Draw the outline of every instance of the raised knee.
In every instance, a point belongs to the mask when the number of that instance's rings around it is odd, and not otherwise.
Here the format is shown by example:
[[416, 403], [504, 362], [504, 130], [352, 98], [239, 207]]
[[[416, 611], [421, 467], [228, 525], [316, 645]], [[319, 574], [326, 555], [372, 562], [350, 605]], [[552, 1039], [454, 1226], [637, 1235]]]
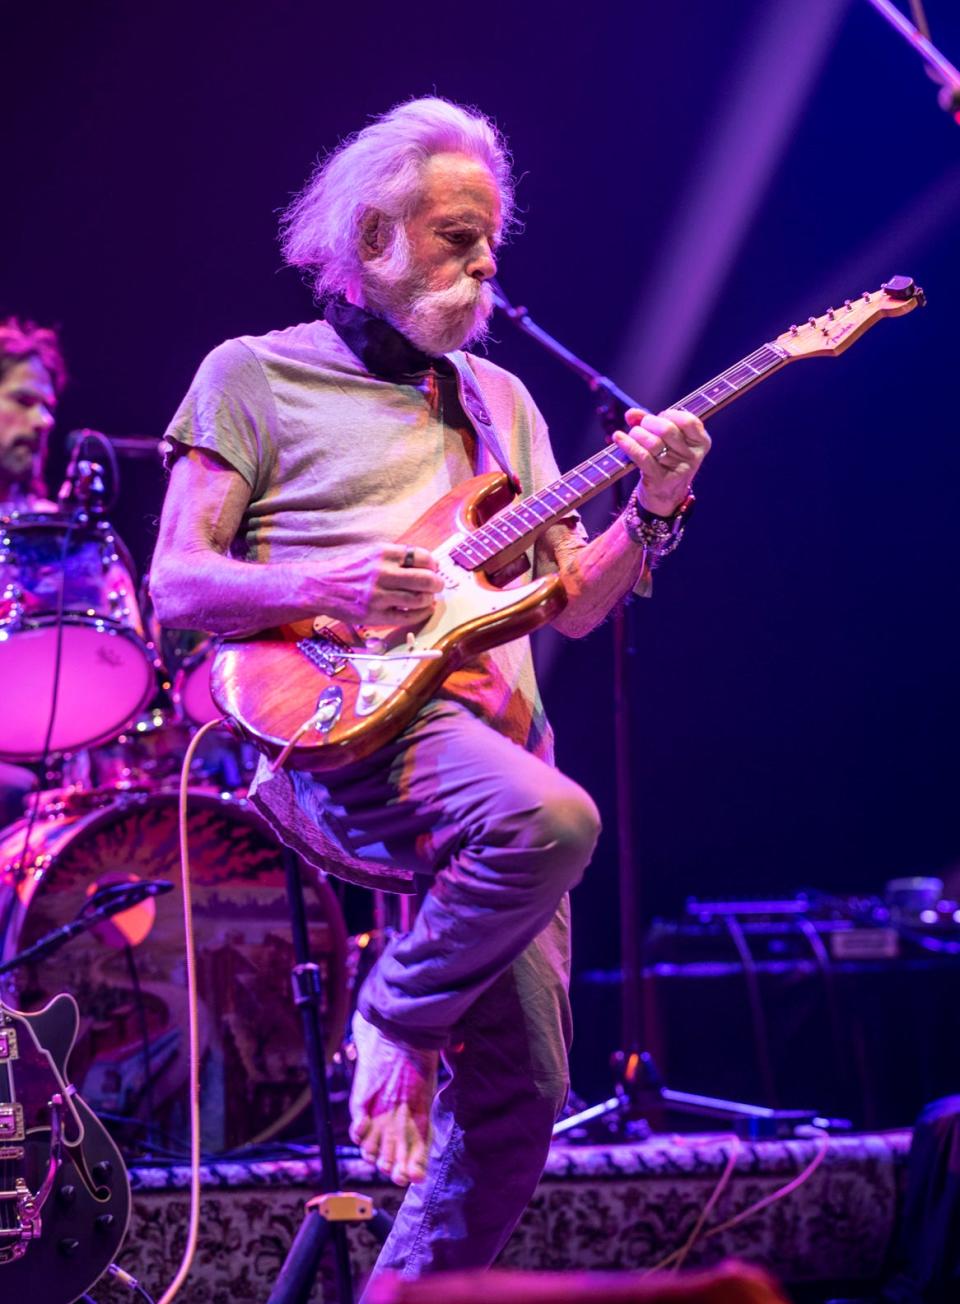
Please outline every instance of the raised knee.
[[601, 828], [600, 816], [595, 804], [586, 792], [571, 781], [564, 781], [541, 805], [539, 814], [544, 845], [549, 846], [551, 877], [562, 878], [565, 890], [577, 885], [593, 855]]

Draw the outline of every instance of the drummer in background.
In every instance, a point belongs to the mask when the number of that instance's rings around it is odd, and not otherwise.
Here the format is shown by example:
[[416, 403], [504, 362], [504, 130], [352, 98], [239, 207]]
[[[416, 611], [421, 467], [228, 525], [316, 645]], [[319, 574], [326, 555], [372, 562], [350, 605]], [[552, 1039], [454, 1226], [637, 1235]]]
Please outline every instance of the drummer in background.
[[[56, 510], [56, 504], [49, 499], [42, 473], [57, 402], [66, 380], [65, 366], [56, 332], [13, 317], [0, 321], [0, 517], [13, 512], [46, 512]], [[20, 817], [25, 797], [37, 780], [29, 770], [0, 761], [0, 824], [5, 825]]]
[[43, 468], [58, 399], [66, 380], [66, 372], [58, 338], [52, 329], [37, 327], [34, 323], [10, 317], [0, 323], [0, 514], [55, 510], [55, 504], [49, 501], [43, 477]]

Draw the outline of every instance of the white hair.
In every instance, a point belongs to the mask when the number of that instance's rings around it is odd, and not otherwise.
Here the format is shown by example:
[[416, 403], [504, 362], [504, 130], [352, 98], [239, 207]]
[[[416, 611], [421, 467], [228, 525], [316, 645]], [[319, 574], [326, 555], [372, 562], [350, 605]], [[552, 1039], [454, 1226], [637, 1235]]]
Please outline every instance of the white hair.
[[281, 245], [287, 264], [301, 268], [307, 275], [318, 300], [339, 292], [355, 295], [359, 292], [362, 264], [359, 249], [362, 221], [370, 209], [382, 213], [395, 228], [415, 209], [421, 190], [423, 168], [433, 155], [450, 152], [466, 154], [487, 166], [499, 188], [504, 229], [508, 228], [514, 203], [511, 163], [505, 140], [491, 121], [481, 114], [434, 96], [401, 103], [347, 140], [319, 163], [307, 183], [281, 215]]

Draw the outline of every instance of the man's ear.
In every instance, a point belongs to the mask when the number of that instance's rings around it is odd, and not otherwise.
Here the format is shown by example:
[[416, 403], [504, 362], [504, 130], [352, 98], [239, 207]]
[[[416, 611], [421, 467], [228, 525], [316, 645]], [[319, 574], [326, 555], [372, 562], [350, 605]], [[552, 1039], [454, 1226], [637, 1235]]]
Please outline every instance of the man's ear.
[[365, 212], [360, 224], [360, 238], [359, 249], [361, 258], [365, 261], [376, 259], [382, 255], [388, 243], [389, 231], [389, 222], [385, 214], [376, 209], [370, 209]]

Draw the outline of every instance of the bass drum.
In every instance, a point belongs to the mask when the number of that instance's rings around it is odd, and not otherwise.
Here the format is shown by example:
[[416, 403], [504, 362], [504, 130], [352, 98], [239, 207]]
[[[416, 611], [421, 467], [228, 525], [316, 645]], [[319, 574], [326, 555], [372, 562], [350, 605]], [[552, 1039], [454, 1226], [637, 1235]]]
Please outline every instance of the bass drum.
[[[72, 1080], [93, 1111], [113, 1124], [119, 1139], [129, 1147], [142, 1146], [145, 1136], [176, 1155], [187, 1151], [188, 1023], [176, 794], [131, 795], [89, 812], [62, 811], [36, 822], [24, 856], [25, 819], [0, 835], [0, 942], [5, 960], [53, 929], [73, 921], [94, 889], [112, 882], [164, 878], [176, 884], [173, 891], [151, 899], [74, 938], [55, 954], [13, 973], [2, 996], [23, 1010], [36, 1010], [58, 991], [70, 990], [81, 1009], [81, 1029], [71, 1061]], [[188, 805], [189, 841], [198, 968], [202, 1061], [202, 1147], [209, 1154], [272, 1138], [307, 1114], [309, 1099], [300, 1018], [290, 999], [290, 975], [294, 962], [280, 848], [247, 801], [194, 791]], [[340, 1047], [347, 1018], [346, 933], [341, 911], [331, 886], [309, 873], [308, 910], [311, 954], [322, 969], [328, 1058]]]

